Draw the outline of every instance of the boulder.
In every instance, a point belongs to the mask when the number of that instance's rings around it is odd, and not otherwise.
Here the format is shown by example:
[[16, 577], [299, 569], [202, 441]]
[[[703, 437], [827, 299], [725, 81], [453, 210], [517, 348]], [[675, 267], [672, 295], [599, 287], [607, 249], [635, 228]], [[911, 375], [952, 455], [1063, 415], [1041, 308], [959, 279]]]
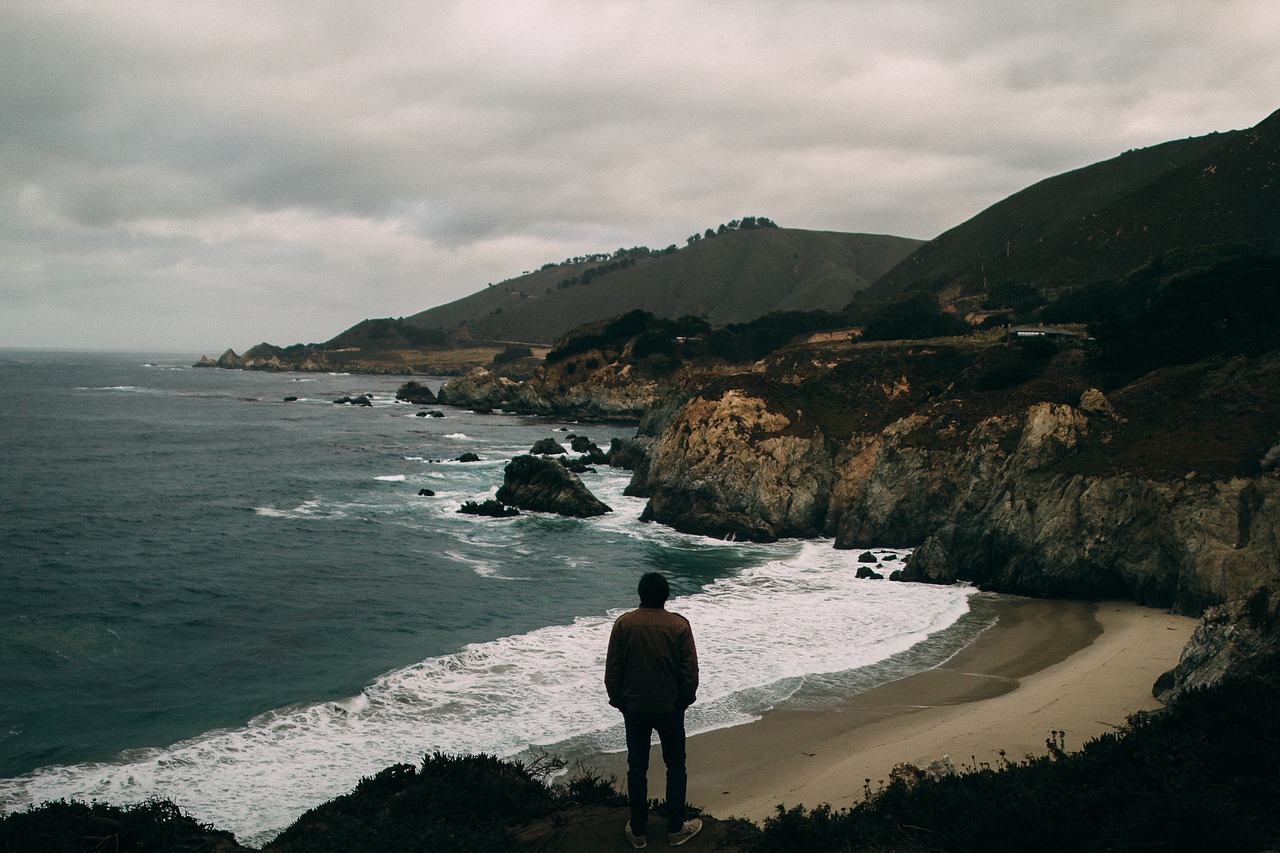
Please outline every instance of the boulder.
[[608, 455], [586, 436], [571, 436], [571, 446], [572, 452], [583, 454], [583, 461], [593, 465], [608, 464]]
[[457, 457], [456, 461], [464, 463], [481, 462], [481, 458], [475, 452], [466, 452]]
[[371, 407], [373, 404], [368, 395], [361, 394], [355, 397], [347, 396], [333, 400], [333, 403], [337, 405], [349, 405], [361, 407]]
[[418, 496], [435, 496], [436, 493], [432, 490], [427, 488], [422, 488], [417, 492]]
[[402, 384], [398, 389], [395, 395], [396, 399], [415, 405], [435, 405], [438, 401], [436, 396], [428, 387], [417, 382], [411, 380]]
[[497, 492], [498, 500], [525, 510], [554, 513], [567, 516], [583, 518], [596, 516], [611, 512], [611, 508], [595, 497], [577, 477], [556, 460], [528, 455], [515, 457], [505, 468], [503, 485]]
[[867, 579], [880, 580], [884, 578], [884, 575], [880, 574], [870, 567], [865, 565], [859, 567], [856, 573], [856, 577], [860, 579]]
[[566, 452], [562, 445], [556, 440], [552, 438], [546, 438], [537, 440], [529, 452], [535, 455], [550, 455], [565, 454]]

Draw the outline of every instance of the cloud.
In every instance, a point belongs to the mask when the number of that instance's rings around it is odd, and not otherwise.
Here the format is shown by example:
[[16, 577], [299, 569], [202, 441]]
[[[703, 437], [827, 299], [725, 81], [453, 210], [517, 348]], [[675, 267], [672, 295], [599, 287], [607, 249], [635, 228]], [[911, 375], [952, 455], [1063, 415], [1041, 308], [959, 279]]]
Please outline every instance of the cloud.
[[323, 340], [363, 317], [412, 313], [561, 257], [629, 245], [661, 246], [741, 215], [766, 215], [787, 226], [931, 237], [1036, 180], [1146, 144], [1255, 124], [1278, 106], [1280, 24], [1270, 0], [1030, 3], [983, 0], [792, 0], [788, 2], [373, 2], [55, 2], [14, 0], [0, 13], [0, 345], [63, 344], [69, 332], [88, 345], [180, 347]]

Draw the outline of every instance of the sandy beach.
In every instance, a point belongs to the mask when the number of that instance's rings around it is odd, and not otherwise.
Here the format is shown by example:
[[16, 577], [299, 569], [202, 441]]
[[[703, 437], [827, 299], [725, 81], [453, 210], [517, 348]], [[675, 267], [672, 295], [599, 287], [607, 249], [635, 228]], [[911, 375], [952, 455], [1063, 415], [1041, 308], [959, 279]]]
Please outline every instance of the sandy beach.
[[[1129, 713], [1159, 707], [1150, 690], [1157, 677], [1175, 664], [1197, 621], [1122, 602], [1088, 603], [1001, 597], [995, 602], [999, 622], [949, 661], [934, 669], [880, 686], [827, 709], [776, 709], [753, 723], [692, 736], [688, 742], [689, 800], [718, 817], [742, 817], [758, 821], [773, 814], [777, 804], [848, 807], [861, 798], [866, 779], [875, 787], [904, 761], [922, 767], [947, 755], [956, 767], [999, 763], [1002, 749], [1010, 760], [1045, 754], [1050, 731], [1064, 731], [1066, 749], [1075, 751], [1092, 738], [1123, 725]], [[603, 756], [596, 765], [625, 781], [625, 755]], [[662, 763], [655, 746], [649, 790], [661, 793]]]

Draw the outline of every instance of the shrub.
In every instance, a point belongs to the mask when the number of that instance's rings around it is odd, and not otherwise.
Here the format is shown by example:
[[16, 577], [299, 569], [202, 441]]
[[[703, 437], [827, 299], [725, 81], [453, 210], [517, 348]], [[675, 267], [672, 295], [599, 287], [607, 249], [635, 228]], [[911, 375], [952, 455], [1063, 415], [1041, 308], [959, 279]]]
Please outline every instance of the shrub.
[[532, 351], [529, 346], [517, 345], [509, 345], [501, 352], [495, 355], [492, 360], [492, 364], [496, 366], [532, 356]]

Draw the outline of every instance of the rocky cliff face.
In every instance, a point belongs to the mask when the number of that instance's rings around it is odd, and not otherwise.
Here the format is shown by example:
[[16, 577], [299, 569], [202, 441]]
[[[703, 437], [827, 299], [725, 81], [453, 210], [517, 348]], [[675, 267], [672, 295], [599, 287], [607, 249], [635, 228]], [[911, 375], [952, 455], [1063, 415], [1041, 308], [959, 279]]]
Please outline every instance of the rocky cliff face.
[[1105, 440], [1116, 419], [1098, 403], [1102, 396], [1092, 391], [1081, 406], [1037, 403], [1020, 416], [996, 417], [983, 422], [955, 449], [928, 449], [913, 439], [932, 425], [924, 419], [892, 425], [840, 470], [840, 490], [832, 506], [839, 548], [881, 542], [905, 521], [919, 546], [907, 564], [904, 579], [943, 582], [966, 580], [991, 589], [1038, 596], [1123, 597], [1189, 614], [1279, 583], [1280, 482], [1270, 475], [1215, 480], [1190, 473], [1173, 481], [1123, 473], [1073, 473], [1072, 458], [1088, 440]]
[[770, 410], [764, 400], [731, 389], [718, 397], [698, 395], [685, 404], [651, 447], [648, 463], [633, 479], [630, 492], [651, 497], [643, 518], [669, 524], [684, 532], [756, 541], [772, 541], [780, 537], [814, 536], [821, 530], [834, 471], [823, 434], [798, 417]]
[[1102, 454], [1129, 429], [1100, 391], [1088, 389], [1072, 404], [1042, 401], [965, 424], [939, 410], [920, 409], [873, 432], [858, 432], [833, 442], [796, 407], [733, 388], [695, 396], [670, 418], [652, 445], [647, 465], [638, 465], [631, 492], [650, 495], [646, 517], [691, 532], [766, 540], [774, 536], [835, 535], [836, 547], [917, 546], [902, 579], [938, 582], [969, 581], [989, 589], [1036, 596], [1123, 597], [1188, 614], [1280, 587], [1280, 480], [1272, 469], [1249, 476], [1213, 476], [1187, 468], [1178, 476], [1110, 467]]

